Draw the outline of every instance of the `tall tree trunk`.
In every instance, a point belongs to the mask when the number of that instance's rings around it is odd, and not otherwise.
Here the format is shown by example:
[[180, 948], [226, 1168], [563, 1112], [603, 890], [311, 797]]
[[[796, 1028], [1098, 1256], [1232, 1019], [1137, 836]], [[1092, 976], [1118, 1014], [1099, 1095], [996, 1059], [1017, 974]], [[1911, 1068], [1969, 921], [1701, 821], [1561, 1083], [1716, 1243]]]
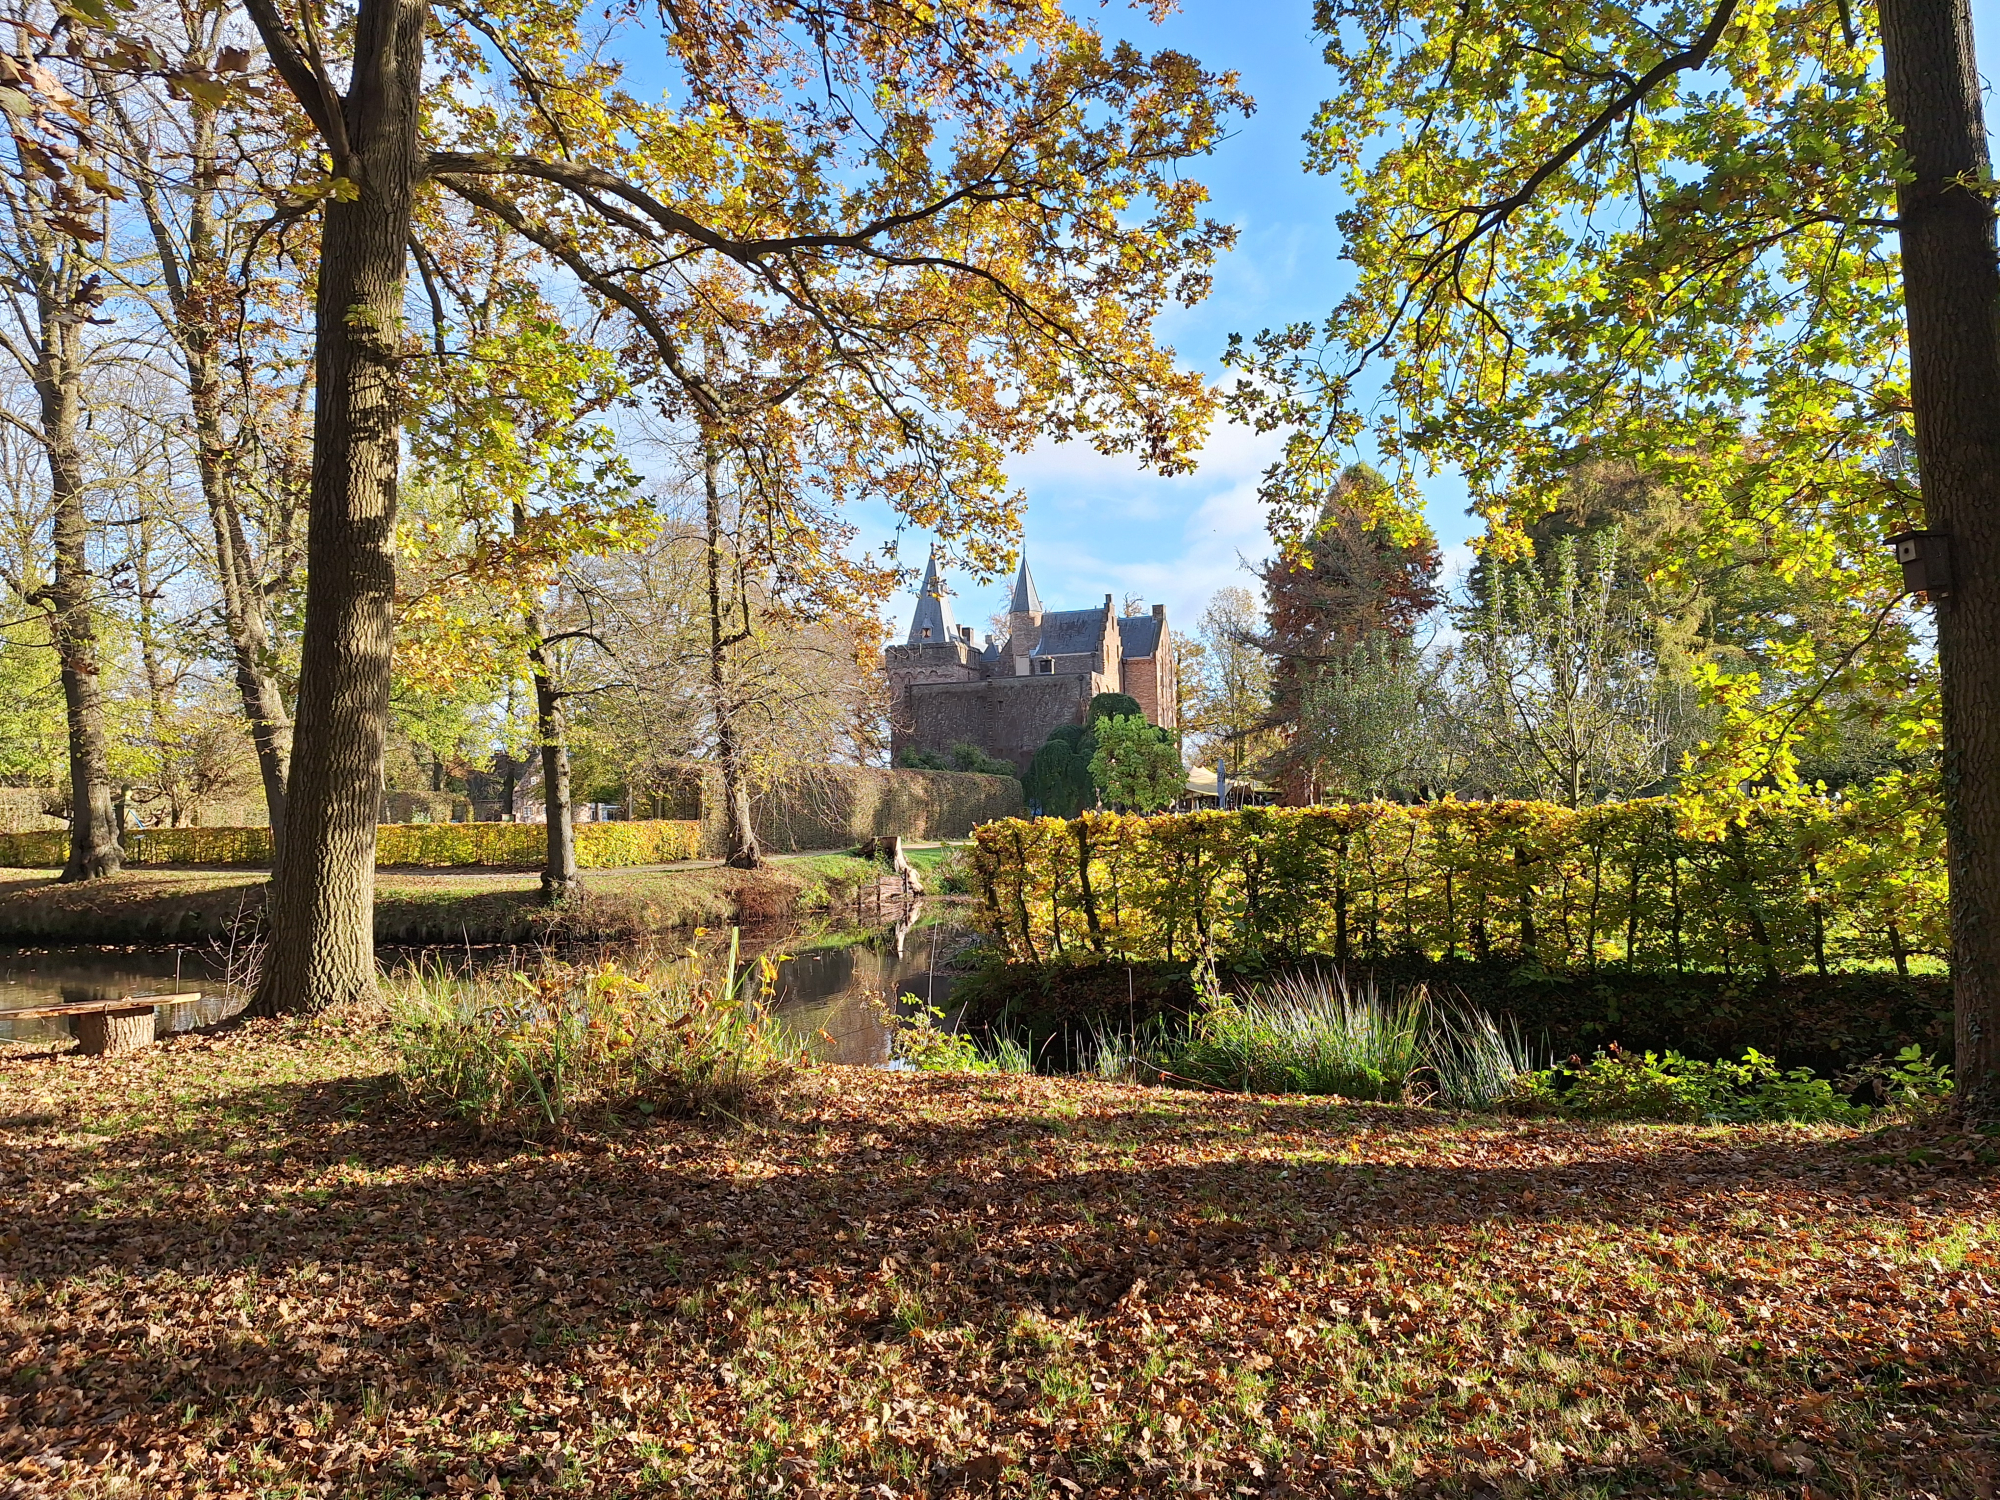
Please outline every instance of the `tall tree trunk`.
[[270, 667], [272, 647], [259, 584], [252, 561], [230, 468], [221, 403], [221, 369], [212, 346], [184, 346], [197, 444], [197, 466], [213, 532], [223, 618], [239, 698], [250, 730], [274, 841], [274, 868], [283, 858], [286, 793], [292, 742], [292, 727], [279, 684]]
[[[274, 866], [282, 859], [285, 793], [293, 731], [272, 663], [271, 642], [260, 579], [243, 522], [226, 413], [223, 309], [234, 304], [230, 271], [218, 226], [217, 205], [221, 182], [219, 112], [191, 100], [190, 173], [185, 245], [172, 234], [157, 175], [150, 168], [136, 173], [139, 201], [147, 219], [174, 318], [170, 329], [188, 377], [197, 473], [212, 530], [219, 600], [240, 702], [251, 733], [272, 832]], [[212, 67], [222, 11], [209, 16], [184, 59], [191, 72]], [[125, 132], [128, 150], [143, 163], [150, 156], [146, 140], [111, 96], [108, 111]], [[246, 412], [238, 434], [249, 426]]]
[[756, 868], [765, 861], [753, 826], [744, 756], [734, 719], [734, 708], [729, 689], [727, 656], [735, 634], [725, 631], [722, 583], [722, 513], [719, 470], [720, 457], [716, 441], [704, 435], [704, 468], [707, 544], [707, 578], [710, 632], [709, 677], [716, 727], [717, 752], [723, 781], [726, 851], [726, 864], [736, 868]]
[[541, 898], [544, 905], [557, 906], [583, 894], [577, 866], [564, 710], [544, 641], [546, 626], [539, 611], [531, 611], [526, 621], [530, 642], [528, 654], [536, 700], [536, 722], [542, 769], [546, 826], [546, 858], [541, 880]]
[[335, 164], [359, 189], [351, 201], [332, 196], [324, 203], [315, 317], [316, 408], [307, 544], [307, 590], [295, 735], [285, 813], [285, 860], [274, 872], [269, 903], [270, 946], [252, 1008], [258, 1014], [313, 1010], [374, 994], [373, 917], [375, 847], [390, 686], [395, 578], [393, 546], [401, 430], [396, 367], [417, 161], [416, 143], [427, 5], [423, 0], [363, 0], [356, 15], [352, 81], [341, 114], [353, 159]]
[[[185, 811], [183, 786], [176, 772], [169, 743], [174, 715], [159, 644], [156, 599], [158, 592], [153, 571], [154, 521], [150, 506], [142, 499], [136, 527], [137, 544], [133, 559], [133, 580], [138, 612], [138, 634], [142, 669], [147, 691], [148, 736], [157, 757], [153, 797], [167, 800], [171, 826], [180, 827]], [[113, 800], [120, 838], [129, 824], [129, 785], [122, 785]]]
[[1985, 131], [1969, 0], [1879, 0], [1888, 102], [1914, 176], [1898, 188], [1898, 204], [1916, 442], [1928, 529], [1948, 533], [1953, 556], [1953, 587], [1935, 611], [1943, 706], [1943, 781], [1947, 828], [1957, 1075], [1962, 1106], [1976, 1119], [2000, 1117], [2000, 283]]
[[46, 592], [64, 692], [71, 787], [71, 832], [69, 856], [59, 879], [70, 883], [117, 873], [123, 867], [107, 755], [79, 436], [81, 405], [81, 326], [87, 312], [76, 272], [65, 255], [48, 281], [36, 288], [41, 338], [35, 375], [54, 514], [52, 580]]

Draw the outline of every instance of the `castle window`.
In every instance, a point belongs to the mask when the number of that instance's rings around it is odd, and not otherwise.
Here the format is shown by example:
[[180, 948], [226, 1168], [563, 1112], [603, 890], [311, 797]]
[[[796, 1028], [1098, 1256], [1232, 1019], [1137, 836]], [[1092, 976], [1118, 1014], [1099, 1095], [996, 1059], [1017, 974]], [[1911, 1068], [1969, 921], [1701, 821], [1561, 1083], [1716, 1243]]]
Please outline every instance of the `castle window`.
[[921, 635], [923, 639], [930, 639], [933, 633], [931, 627], [923, 627], [921, 631]]
[[1047, 675], [1053, 675], [1056, 666], [1052, 658], [1038, 658], [1035, 662], [1035, 671], [1040, 674]]

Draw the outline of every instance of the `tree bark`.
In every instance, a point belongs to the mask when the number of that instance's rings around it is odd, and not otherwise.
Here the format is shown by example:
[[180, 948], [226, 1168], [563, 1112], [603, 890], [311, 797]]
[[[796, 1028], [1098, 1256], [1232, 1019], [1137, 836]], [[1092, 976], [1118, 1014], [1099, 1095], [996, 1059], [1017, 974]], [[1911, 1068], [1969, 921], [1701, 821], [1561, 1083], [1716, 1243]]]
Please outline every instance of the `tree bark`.
[[[188, 379], [197, 475], [210, 520], [222, 617], [240, 702], [249, 726], [273, 835], [273, 869], [283, 860], [285, 800], [293, 728], [272, 665], [272, 649], [261, 583], [243, 522], [226, 416], [223, 310], [232, 298], [229, 270], [220, 241], [216, 209], [221, 174], [218, 111], [191, 103], [191, 190], [188, 201], [185, 254], [175, 242], [149, 173], [142, 179], [141, 192], [174, 315], [172, 330]], [[191, 67], [210, 64], [214, 38], [205, 36], [188, 55]]]
[[544, 642], [547, 629], [539, 611], [532, 611], [526, 621], [530, 644], [528, 653], [536, 701], [536, 723], [543, 775], [544, 801], [547, 832], [545, 864], [541, 879], [541, 901], [548, 906], [558, 906], [583, 894], [577, 866], [564, 711]]
[[[307, 590], [294, 745], [286, 800], [285, 859], [274, 872], [269, 905], [269, 948], [252, 1009], [257, 1014], [312, 1010], [373, 995], [376, 979], [373, 948], [374, 859], [393, 648], [394, 552], [401, 428], [396, 369], [414, 190], [420, 172], [416, 148], [427, 4], [422, 0], [362, 0], [356, 16], [352, 83], [338, 110], [350, 156], [334, 165], [359, 191], [349, 200], [330, 196], [323, 207], [315, 322], [316, 409], [307, 545]], [[290, 46], [260, 10], [254, 12], [268, 45]]]
[[106, 745], [79, 429], [82, 367], [81, 328], [89, 310], [79, 274], [69, 255], [44, 262], [52, 269], [35, 287], [40, 338], [34, 375], [53, 504], [53, 570], [46, 594], [64, 692], [71, 787], [70, 851], [60, 879], [69, 883], [116, 874], [122, 867]]
[[736, 868], [755, 868], [764, 863], [761, 847], [753, 826], [743, 752], [734, 721], [734, 706], [729, 692], [728, 652], [734, 636], [725, 630], [722, 591], [722, 514], [719, 471], [720, 455], [715, 441], [704, 436], [704, 454], [707, 548], [707, 580], [710, 634], [709, 675], [716, 729], [717, 756], [722, 771], [727, 865]]
[[1914, 176], [1898, 188], [1899, 231], [1910, 350], [1912, 402], [1927, 529], [1948, 533], [1953, 556], [1953, 586], [1935, 609], [1943, 710], [1943, 778], [1950, 886], [1951, 954], [1956, 1023], [1956, 1069], [1961, 1105], [1974, 1119], [2000, 1118], [2000, 283], [1992, 203], [1985, 185], [1990, 171], [1969, 0], [1880, 0], [1888, 104]]

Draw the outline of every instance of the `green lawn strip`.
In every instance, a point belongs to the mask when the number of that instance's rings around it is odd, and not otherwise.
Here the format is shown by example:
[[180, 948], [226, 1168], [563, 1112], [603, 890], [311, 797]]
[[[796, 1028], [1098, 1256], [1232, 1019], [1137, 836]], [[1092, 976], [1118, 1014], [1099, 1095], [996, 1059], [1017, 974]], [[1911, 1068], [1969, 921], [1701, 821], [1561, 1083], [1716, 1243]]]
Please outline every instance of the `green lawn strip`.
[[1046, 1079], [809, 1071], [777, 1115], [747, 1125], [596, 1126], [546, 1150], [470, 1138], [399, 1110], [380, 1022], [357, 1018], [255, 1025], [118, 1059], [0, 1062], [1, 1315], [12, 1332], [0, 1479], [48, 1485], [55, 1451], [64, 1494], [368, 1493], [819, 1494], [1264, 1494], [1282, 1481], [1299, 1494], [1971, 1494], [1987, 1462], [1996, 1350], [1993, 1180], [1971, 1144], [1942, 1135], [1771, 1127], [1595, 1127], [1289, 1099], [1249, 1099]]

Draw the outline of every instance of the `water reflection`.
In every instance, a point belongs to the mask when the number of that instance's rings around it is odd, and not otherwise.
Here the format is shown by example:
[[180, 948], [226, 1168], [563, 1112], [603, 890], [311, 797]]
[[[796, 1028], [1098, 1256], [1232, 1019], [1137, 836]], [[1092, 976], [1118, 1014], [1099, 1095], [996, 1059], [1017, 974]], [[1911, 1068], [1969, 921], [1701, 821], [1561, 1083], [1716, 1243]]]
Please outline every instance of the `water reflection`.
[[83, 949], [0, 950], [0, 1037], [28, 1041], [67, 1042], [73, 1035], [71, 1018], [55, 1018], [9, 1021], [5, 1012], [28, 1007], [197, 991], [202, 997], [195, 1003], [162, 1003], [155, 1016], [159, 1034], [209, 1025], [239, 1011], [247, 998], [228, 981], [229, 957], [198, 950]]

